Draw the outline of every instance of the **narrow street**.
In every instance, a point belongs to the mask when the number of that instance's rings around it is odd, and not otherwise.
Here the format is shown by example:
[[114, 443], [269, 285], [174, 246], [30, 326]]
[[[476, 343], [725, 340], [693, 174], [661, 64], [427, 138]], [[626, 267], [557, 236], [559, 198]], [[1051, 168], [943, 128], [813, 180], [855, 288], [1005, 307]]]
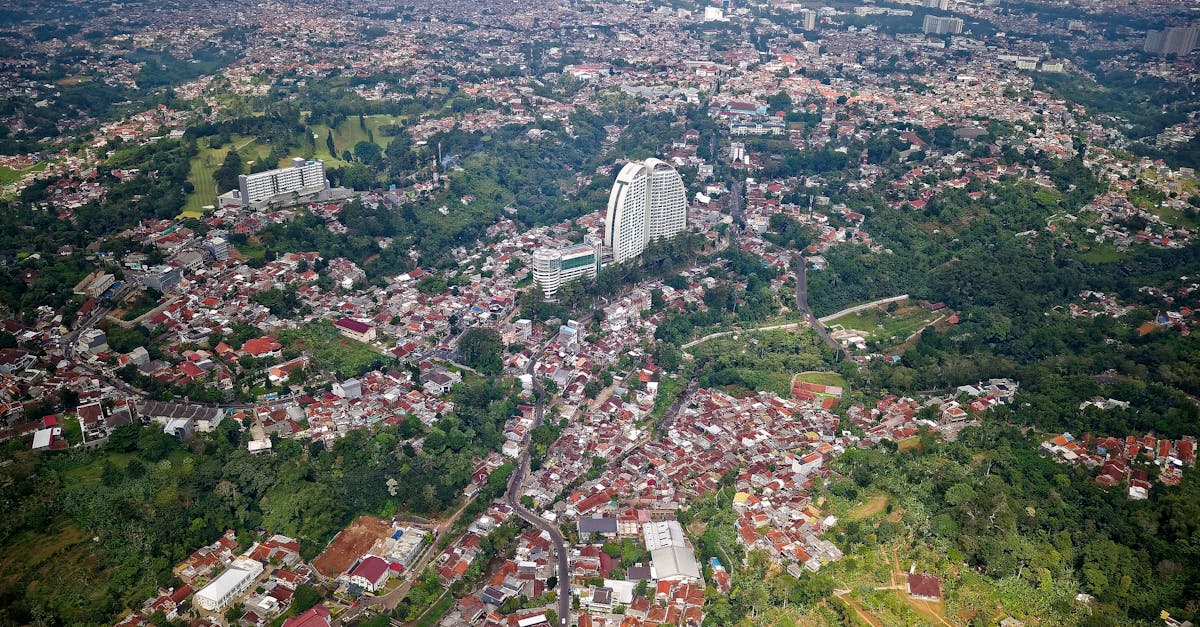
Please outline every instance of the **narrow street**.
[[[530, 441], [527, 435], [515, 469], [510, 478], [505, 500], [518, 516], [535, 527], [547, 532], [555, 549], [557, 560], [556, 574], [558, 578], [557, 611], [560, 625], [565, 626], [569, 624], [571, 605], [571, 584], [567, 549], [565, 540], [561, 532], [557, 527], [526, 508], [520, 503], [519, 498], [530, 467]], [[541, 348], [528, 365], [526, 372], [534, 377], [534, 386], [537, 402], [535, 406], [533, 428], [540, 426], [544, 417], [546, 401], [546, 394], [535, 372], [538, 361], [545, 352], [548, 341]]]

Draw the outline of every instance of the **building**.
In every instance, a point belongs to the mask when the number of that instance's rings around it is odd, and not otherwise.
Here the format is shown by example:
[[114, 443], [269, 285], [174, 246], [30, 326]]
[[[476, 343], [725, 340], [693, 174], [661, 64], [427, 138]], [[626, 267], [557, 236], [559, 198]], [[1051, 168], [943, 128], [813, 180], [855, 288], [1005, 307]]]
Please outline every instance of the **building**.
[[223, 237], [212, 237], [205, 241], [205, 248], [213, 257], [216, 261], [223, 261], [229, 259], [229, 242]]
[[300, 615], [289, 618], [282, 623], [282, 627], [329, 627], [331, 624], [331, 613], [324, 605], [318, 604]]
[[1200, 24], [1184, 27], [1173, 27], [1160, 31], [1148, 31], [1143, 49], [1145, 53], [1156, 54], [1163, 56], [1170, 55], [1184, 56], [1188, 54], [1196, 47], [1200, 33]]
[[802, 9], [799, 13], [801, 30], [814, 30], [816, 25], [816, 12], [810, 9]]
[[640, 255], [651, 241], [676, 235], [686, 228], [687, 201], [686, 192], [681, 177], [670, 165], [660, 160], [652, 158], [642, 162], [632, 162], [625, 165], [620, 172], [610, 193], [605, 222], [604, 245], [612, 251], [614, 261], [620, 263]]
[[923, 32], [926, 34], [958, 34], [962, 33], [963, 21], [961, 18], [948, 17], [941, 17], [930, 15], [925, 15], [923, 23]]
[[278, 200], [289, 200], [292, 194], [303, 195], [317, 192], [330, 188], [326, 178], [324, 162], [320, 160], [308, 161], [301, 158], [293, 158], [291, 167], [270, 170], [253, 174], [239, 176], [239, 197], [243, 207], [259, 203], [267, 203]]
[[599, 536], [598, 541], [602, 541], [615, 538], [618, 534], [618, 519], [596, 516], [578, 518], [577, 525], [578, 537], [582, 543], [592, 542], [592, 536]]
[[370, 343], [376, 339], [376, 329], [372, 326], [350, 318], [342, 318], [333, 323], [341, 334], [352, 339], [365, 343]]
[[379, 556], [367, 555], [350, 574], [350, 583], [373, 593], [381, 589], [388, 580], [390, 572], [390, 565]]
[[601, 265], [597, 245], [577, 244], [560, 249], [540, 248], [533, 253], [533, 277], [548, 299], [553, 299], [561, 286], [575, 280], [595, 277]]
[[87, 287], [86, 291], [87, 295], [93, 298], [98, 298], [103, 295], [106, 291], [116, 283], [114, 275], [106, 273], [96, 279]]
[[248, 558], [240, 557], [231, 563], [229, 568], [203, 588], [197, 592], [194, 598], [197, 605], [203, 609], [215, 612], [220, 612], [230, 605], [241, 595], [253, 585], [257, 577], [263, 570], [262, 564]]
[[182, 279], [182, 273], [179, 267], [164, 265], [159, 265], [150, 268], [143, 280], [144, 284], [152, 289], [162, 292], [169, 291], [179, 284]]
[[907, 591], [910, 596], [921, 599], [933, 601], [939, 601], [941, 598], [940, 581], [936, 576], [925, 574], [911, 573], [907, 575]]

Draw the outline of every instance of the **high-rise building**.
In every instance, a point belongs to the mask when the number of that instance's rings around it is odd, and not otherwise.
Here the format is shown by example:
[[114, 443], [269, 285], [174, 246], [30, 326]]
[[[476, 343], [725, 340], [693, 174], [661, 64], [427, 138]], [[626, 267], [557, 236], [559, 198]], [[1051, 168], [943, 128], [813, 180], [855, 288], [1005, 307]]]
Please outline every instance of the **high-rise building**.
[[962, 32], [963, 22], [962, 18], [946, 17], [941, 17], [930, 15], [925, 15], [923, 23], [923, 32], [926, 34], [959, 34]]
[[562, 248], [539, 248], [533, 252], [533, 275], [535, 280], [542, 289], [547, 299], [554, 299], [560, 287], [565, 284], [578, 279], [595, 277], [601, 264], [598, 245], [582, 243]]
[[816, 23], [816, 12], [810, 9], [803, 9], [799, 12], [800, 20], [800, 27], [804, 30], [814, 30]]
[[1187, 55], [1195, 48], [1200, 38], [1200, 24], [1186, 27], [1173, 27], [1160, 31], [1148, 31], [1143, 50], [1148, 53], [1166, 56], [1172, 54], [1179, 56]]
[[252, 174], [239, 176], [240, 199], [243, 206], [280, 199], [284, 199], [292, 193], [307, 194], [327, 189], [329, 184], [326, 178], [324, 164], [322, 160], [306, 161], [301, 158], [292, 158], [292, 166]]
[[611, 250], [614, 262], [620, 263], [640, 255], [650, 241], [671, 237], [685, 229], [687, 208], [686, 191], [679, 175], [670, 165], [660, 160], [652, 158], [642, 162], [632, 162], [625, 165], [620, 172], [610, 193], [605, 222], [604, 245]]

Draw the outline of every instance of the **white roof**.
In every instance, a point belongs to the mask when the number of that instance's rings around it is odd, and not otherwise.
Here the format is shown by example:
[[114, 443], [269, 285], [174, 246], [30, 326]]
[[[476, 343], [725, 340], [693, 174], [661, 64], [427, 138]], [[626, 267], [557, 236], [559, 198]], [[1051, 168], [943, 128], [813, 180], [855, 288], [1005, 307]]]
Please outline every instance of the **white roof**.
[[49, 447], [52, 441], [52, 437], [58, 429], [56, 428], [48, 428], [46, 429], [42, 429], [35, 432], [32, 447], [34, 449], [39, 449]]
[[215, 602], [220, 600], [231, 591], [236, 589], [245, 580], [254, 576], [251, 572], [237, 568], [230, 567], [206, 586], [196, 593], [196, 597], [210, 599]]

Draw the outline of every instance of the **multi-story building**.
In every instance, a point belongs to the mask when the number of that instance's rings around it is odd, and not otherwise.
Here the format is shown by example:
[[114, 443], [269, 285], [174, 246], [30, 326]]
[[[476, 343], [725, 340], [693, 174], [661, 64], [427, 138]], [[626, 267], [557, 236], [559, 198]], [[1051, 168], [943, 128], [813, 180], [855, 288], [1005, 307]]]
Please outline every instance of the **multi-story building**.
[[274, 200], [286, 200], [293, 194], [308, 194], [328, 189], [329, 184], [326, 178], [324, 164], [322, 160], [306, 161], [301, 158], [292, 158], [292, 166], [248, 175], [239, 175], [240, 200], [244, 207], [257, 203], [268, 203]]
[[668, 163], [652, 158], [645, 161], [626, 164], [620, 172], [610, 193], [605, 222], [604, 245], [611, 249], [614, 261], [620, 263], [640, 255], [650, 241], [673, 236], [686, 228], [687, 201], [685, 188], [679, 175]]
[[540, 248], [533, 253], [533, 272], [534, 278], [548, 299], [554, 299], [559, 288], [566, 283], [583, 278], [595, 277], [601, 265], [601, 261], [597, 245], [583, 243], [561, 248]]
[[219, 261], [223, 261], [229, 258], [229, 243], [224, 237], [214, 236], [206, 240], [205, 247], [215, 260]]
[[1173, 54], [1179, 56], [1187, 55], [1195, 48], [1200, 37], [1200, 24], [1186, 27], [1173, 27], [1160, 31], [1148, 31], [1144, 46], [1144, 52], [1165, 56]]
[[814, 30], [816, 23], [816, 12], [810, 9], [804, 9], [799, 12], [800, 18], [800, 27], [804, 30]]
[[926, 34], [958, 34], [962, 33], [963, 21], [961, 18], [948, 17], [941, 17], [930, 15], [925, 15], [923, 23], [923, 32]]

